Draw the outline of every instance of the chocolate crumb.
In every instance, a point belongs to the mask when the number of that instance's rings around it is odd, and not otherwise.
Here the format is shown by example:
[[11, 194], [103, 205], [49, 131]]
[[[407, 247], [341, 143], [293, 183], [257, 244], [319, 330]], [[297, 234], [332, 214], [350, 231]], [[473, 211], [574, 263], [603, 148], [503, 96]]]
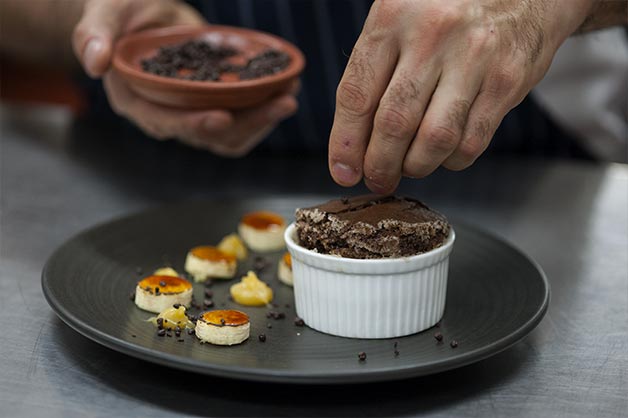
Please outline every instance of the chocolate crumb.
[[176, 340], [179, 342], [184, 342], [184, 339], [180, 338]]
[[359, 361], [365, 361], [367, 356], [365, 352], [360, 352], [359, 354], [358, 352], [358, 357]]
[[294, 319], [294, 323], [296, 326], [303, 327], [305, 324], [303, 319], [299, 317], [297, 317]]
[[176, 303], [172, 305], [174, 306], [173, 307], [176, 309], [179, 309], [177, 308], [181, 307], [181, 304], [180, 303]]
[[201, 305], [197, 302], [194, 300], [192, 300], [191, 305], [193, 308], [200, 309], [201, 307]]
[[440, 322], [439, 322], [435, 324], [436, 329], [437, 328], [440, 328]]
[[213, 286], [213, 280], [209, 279], [208, 279], [204, 284], [205, 287], [209, 287], [208, 288]]
[[167, 286], [166, 285], [166, 282], [162, 280], [162, 281], [159, 282], [159, 285], [163, 287]]
[[290, 309], [291, 307], [291, 305], [287, 303], [285, 304], [285, 308]]
[[256, 256], [254, 259], [253, 265], [253, 269], [259, 272], [263, 270], [267, 267], [268, 263], [266, 259], [265, 258], [260, 256]]
[[134, 334], [130, 335], [134, 338], [136, 338], [136, 335]]
[[221, 325], [222, 325], [224, 326], [226, 322], [224, 318], [221, 318], [220, 321]]
[[158, 336], [162, 337], [166, 335], [166, 330], [162, 328], [163, 329], [159, 329], [157, 333]]
[[267, 323], [266, 327], [269, 329], [273, 328], [272, 327], [272, 324], [271, 323]]
[[266, 340], [266, 335], [264, 334], [260, 334], [258, 337], [259, 341], [261, 342], [265, 342]]
[[451, 348], [456, 348], [458, 346], [458, 342], [456, 340], [452, 340], [450, 343]]
[[205, 299], [203, 302], [203, 304], [204, 306], [209, 308], [214, 306], [214, 304], [213, 300], [209, 299]]
[[399, 351], [398, 350], [394, 350], [394, 355], [395, 357], [399, 356]]
[[135, 291], [132, 291], [129, 296], [130, 300], [133, 301], [135, 300]]
[[443, 341], [443, 337], [442, 333], [438, 332], [437, 331], [434, 335], [434, 337], [438, 342], [442, 342]]
[[394, 345], [394, 349], [397, 349], [398, 347], [398, 343], [399, 342], [395, 341], [393, 347]]
[[163, 326], [164, 319], [162, 318], [157, 318], [156, 322], [158, 326]]
[[285, 313], [281, 312], [274, 311], [270, 311], [266, 313], [266, 317], [269, 318], [276, 319], [274, 320], [284, 319], [285, 317]]
[[347, 197], [341, 197], [341, 203], [347, 205], [349, 202], [349, 198]]
[[212, 298], [213, 296], [213, 291], [210, 289], [205, 289], [204, 293], [207, 298]]
[[187, 334], [189, 335], [193, 335], [195, 332], [195, 330], [190, 328], [191, 329], [187, 329]]
[[160, 288], [159, 287], [155, 287], [155, 293], [157, 296], [160, 292]]

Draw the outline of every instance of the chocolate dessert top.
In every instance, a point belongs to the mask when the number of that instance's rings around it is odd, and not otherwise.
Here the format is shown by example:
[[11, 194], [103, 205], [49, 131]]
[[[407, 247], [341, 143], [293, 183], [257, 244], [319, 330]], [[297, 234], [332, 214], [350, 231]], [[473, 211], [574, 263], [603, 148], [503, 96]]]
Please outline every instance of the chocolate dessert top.
[[340, 219], [348, 221], [361, 221], [372, 225], [376, 225], [383, 220], [392, 219], [409, 223], [417, 223], [428, 222], [436, 220], [443, 220], [443, 217], [430, 209], [420, 201], [407, 197], [367, 195], [349, 198], [337, 199], [308, 209], [316, 208], [323, 212], [336, 215]]
[[329, 254], [352, 258], [383, 258], [400, 257], [423, 253], [441, 246], [448, 236], [450, 227], [444, 216], [430, 209], [418, 200], [406, 197], [369, 195], [337, 199], [314, 207], [298, 209], [296, 213], [296, 230], [300, 245], [324, 254]]

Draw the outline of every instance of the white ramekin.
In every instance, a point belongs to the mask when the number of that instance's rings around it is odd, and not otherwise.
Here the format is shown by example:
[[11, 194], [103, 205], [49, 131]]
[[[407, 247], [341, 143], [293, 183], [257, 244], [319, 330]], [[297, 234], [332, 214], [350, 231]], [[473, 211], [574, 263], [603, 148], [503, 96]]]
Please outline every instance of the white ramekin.
[[285, 231], [285, 240], [292, 259], [296, 312], [308, 326], [319, 331], [337, 336], [357, 338], [393, 338], [416, 333], [431, 327], [441, 319], [444, 312], [449, 259], [455, 239], [453, 228], [442, 246], [426, 253], [408, 257], [392, 259], [353, 259], [317, 253], [299, 245], [294, 222]]

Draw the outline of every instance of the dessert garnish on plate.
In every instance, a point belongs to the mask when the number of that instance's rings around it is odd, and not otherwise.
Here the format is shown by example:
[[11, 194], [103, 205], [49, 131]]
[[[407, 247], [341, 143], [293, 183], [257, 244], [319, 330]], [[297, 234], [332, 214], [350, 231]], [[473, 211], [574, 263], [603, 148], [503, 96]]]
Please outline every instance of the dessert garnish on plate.
[[141, 309], [155, 313], [159, 313], [175, 304], [180, 304], [184, 306], [189, 306], [192, 300], [192, 284], [188, 281], [178, 276], [173, 269], [169, 268], [169, 270], [160, 269], [156, 271], [156, 274], [146, 277], [137, 283], [135, 292], [134, 303]]
[[250, 323], [248, 315], [240, 311], [234, 310], [215, 310], [204, 313], [200, 315], [196, 323], [195, 332], [196, 336], [203, 342], [219, 345], [233, 345], [242, 343], [249, 338], [250, 330]]
[[251, 250], [262, 253], [277, 251], [285, 247], [285, 243], [283, 235], [287, 225], [283, 217], [276, 213], [268, 211], [256, 211], [244, 215], [241, 219], [238, 228], [238, 232], [246, 244]]
[[214, 246], [198, 246], [193, 248], [188, 252], [185, 263], [185, 269], [189, 274], [193, 276], [196, 282], [204, 282], [209, 278], [226, 279], [230, 279], [234, 277], [237, 267], [236, 254], [225, 252]]
[[246, 306], [263, 306], [271, 302], [273, 298], [273, 291], [265, 282], [261, 281], [253, 271], [249, 271], [246, 276], [244, 276], [240, 282], [231, 286], [230, 291], [231, 296], [236, 303]]

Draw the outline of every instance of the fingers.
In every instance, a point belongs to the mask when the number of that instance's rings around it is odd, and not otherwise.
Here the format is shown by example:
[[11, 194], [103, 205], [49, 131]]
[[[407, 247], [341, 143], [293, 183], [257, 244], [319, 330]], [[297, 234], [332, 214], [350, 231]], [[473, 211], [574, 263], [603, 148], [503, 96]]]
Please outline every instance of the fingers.
[[190, 111], [171, 108], [147, 101], [136, 95], [115, 72], [108, 72], [104, 78], [104, 83], [109, 102], [115, 112], [132, 120], [145, 132], [154, 138], [162, 140], [172, 138], [178, 138], [191, 145], [200, 146], [202, 139], [210, 135], [221, 134], [233, 126], [234, 120], [233, 116], [230, 112], [219, 110]]
[[452, 170], [461, 170], [470, 166], [485, 151], [500, 123], [507, 113], [522, 100], [526, 92], [520, 88], [521, 81], [517, 81], [513, 75], [515, 71], [506, 70], [501, 67], [489, 73], [482, 86], [482, 87], [469, 112], [468, 120], [465, 126], [461, 141], [453, 153], [443, 162], [443, 166]]
[[482, 68], [476, 68], [473, 72], [465, 71], [465, 66], [459, 65], [453, 65], [444, 70], [439, 80], [438, 85], [432, 96], [428, 109], [419, 127], [416, 137], [410, 146], [403, 162], [403, 173], [407, 176], [417, 178], [424, 177], [431, 173], [447, 159], [459, 145], [466, 125], [471, 106], [480, 88], [482, 80]]
[[336, 93], [336, 109], [329, 142], [329, 169], [334, 180], [339, 184], [345, 186], [352, 186], [359, 182], [363, 174], [363, 162], [373, 124], [373, 118], [380, 98], [384, 92], [393, 72], [399, 51], [390, 38], [375, 39], [378, 35], [367, 35], [362, 34], [352, 53]]
[[296, 99], [291, 95], [280, 96], [256, 108], [233, 112], [222, 110], [205, 110], [191, 111], [171, 108], [149, 102], [136, 95], [114, 72], [108, 72], [104, 78], [105, 89], [110, 103], [115, 112], [130, 119], [147, 134], [157, 139], [167, 139], [176, 138], [189, 145], [229, 157], [238, 157], [247, 153], [269, 134], [280, 121], [295, 113], [298, 107]]
[[502, 114], [495, 114], [495, 102], [488, 99], [488, 95], [480, 94], [476, 99], [469, 113], [468, 119], [460, 142], [452, 154], [448, 156], [442, 164], [445, 167], [452, 170], [461, 170], [468, 167], [473, 164], [478, 157], [486, 150], [499, 124], [499, 121], [505, 116], [505, 112]]
[[389, 84], [380, 101], [374, 119], [374, 123], [364, 160], [364, 176], [367, 187], [375, 193], [384, 194], [393, 192], [396, 188], [402, 175], [403, 162], [411, 142], [414, 138], [421, 120], [438, 79], [438, 72], [433, 69], [434, 65], [414, 62], [408, 55], [403, 55]]

